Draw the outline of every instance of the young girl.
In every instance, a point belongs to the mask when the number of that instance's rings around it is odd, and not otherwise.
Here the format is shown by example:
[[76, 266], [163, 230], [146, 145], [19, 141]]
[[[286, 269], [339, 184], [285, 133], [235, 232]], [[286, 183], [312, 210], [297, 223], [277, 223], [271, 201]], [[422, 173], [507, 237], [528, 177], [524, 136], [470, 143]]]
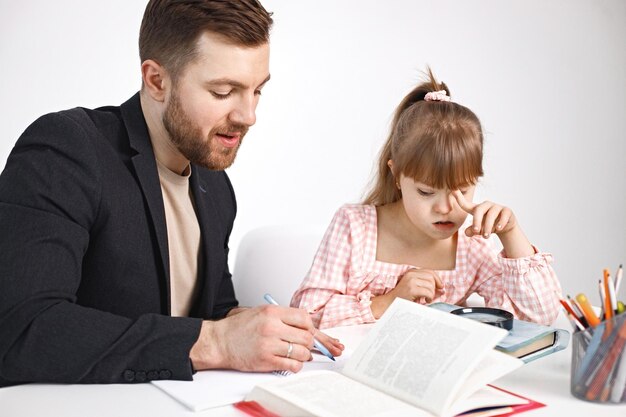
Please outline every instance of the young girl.
[[[462, 305], [473, 292], [484, 298], [486, 305], [512, 311], [517, 318], [544, 324], [552, 323], [559, 311], [560, 284], [551, 266], [552, 256], [537, 249], [527, 239], [511, 209], [489, 201], [477, 204], [472, 202], [477, 181], [482, 175], [483, 136], [479, 120], [471, 110], [451, 100], [447, 85], [437, 82], [429, 68], [429, 81], [418, 86], [403, 99], [396, 111], [388, 139], [381, 152], [377, 181], [362, 205], [344, 205], [338, 210], [323, 239], [310, 270], [291, 301], [292, 306], [306, 309], [320, 328], [375, 322], [397, 296], [419, 303], [443, 302]], [[503, 249], [499, 254], [488, 240], [494, 233], [500, 239]]]

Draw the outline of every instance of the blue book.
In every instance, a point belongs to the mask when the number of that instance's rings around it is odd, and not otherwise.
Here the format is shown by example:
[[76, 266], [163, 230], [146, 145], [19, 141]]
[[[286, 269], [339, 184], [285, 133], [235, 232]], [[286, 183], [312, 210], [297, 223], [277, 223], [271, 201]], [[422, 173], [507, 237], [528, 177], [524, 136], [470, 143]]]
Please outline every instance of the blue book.
[[[508, 335], [497, 344], [496, 349], [500, 351], [516, 357], [527, 363], [552, 353], [565, 349], [569, 343], [570, 335], [569, 331], [516, 319], [514, 319], [513, 326]], [[439, 310], [449, 312], [456, 309], [461, 308], [460, 306], [438, 302], [429, 306]]]

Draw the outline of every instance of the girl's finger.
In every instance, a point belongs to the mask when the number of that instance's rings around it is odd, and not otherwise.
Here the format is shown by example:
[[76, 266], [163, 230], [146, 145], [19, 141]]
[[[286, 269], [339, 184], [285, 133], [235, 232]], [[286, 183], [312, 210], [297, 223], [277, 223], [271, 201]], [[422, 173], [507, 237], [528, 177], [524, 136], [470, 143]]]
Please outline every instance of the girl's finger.
[[473, 228], [470, 224], [465, 230], [465, 232], [466, 236], [471, 237], [472, 237], [479, 233], [475, 233]]
[[497, 219], [496, 226], [496, 233], [501, 231], [504, 230], [511, 220], [512, 216], [512, 211], [509, 209], [505, 207], [500, 214], [499, 218]]
[[439, 289], [443, 288], [443, 282], [439, 276], [435, 271], [432, 271], [431, 270], [435, 285], [435, 288], [439, 288]]
[[424, 297], [427, 301], [431, 301], [434, 297], [435, 293], [434, 289], [426, 287], [419, 287], [415, 289], [415, 292], [413, 292], [413, 298], [415, 299], [420, 298]]
[[415, 288], [417, 291], [421, 291], [425, 290], [429, 292], [430, 293], [434, 293], [436, 286], [435, 282], [432, 280], [420, 279], [422, 280], [417, 280], [415, 283]]
[[493, 203], [486, 201], [474, 207], [473, 214], [473, 220], [472, 225], [474, 234], [481, 234], [486, 232], [482, 229], [483, 224], [483, 219], [485, 214], [493, 205]]
[[460, 190], [455, 190], [451, 192], [451, 193], [461, 208], [468, 213], [472, 214], [473, 209], [477, 206], [473, 202], [467, 201], [464, 196]]
[[437, 272], [436, 272], [432, 270], [421, 270], [422, 274], [421, 277], [425, 277], [428, 282], [430, 282], [433, 287], [433, 289], [439, 288], [443, 288], [443, 283]]
[[496, 232], [495, 225], [497, 220], [501, 213], [503, 208], [497, 205], [493, 205], [485, 214], [482, 227], [483, 231], [483, 237], [488, 238], [490, 234]]

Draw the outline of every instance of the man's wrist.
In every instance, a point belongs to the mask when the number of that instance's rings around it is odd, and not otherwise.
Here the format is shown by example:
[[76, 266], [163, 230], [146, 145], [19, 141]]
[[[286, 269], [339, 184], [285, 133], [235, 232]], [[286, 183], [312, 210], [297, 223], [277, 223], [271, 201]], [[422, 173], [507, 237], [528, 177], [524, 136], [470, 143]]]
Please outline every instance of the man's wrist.
[[225, 361], [225, 354], [221, 351], [220, 346], [216, 341], [220, 340], [216, 333], [217, 333], [216, 322], [204, 320], [202, 323], [198, 339], [192, 347], [189, 354], [193, 369], [196, 371], [200, 370], [220, 368]]
[[237, 314], [242, 312], [250, 308], [248, 307], [233, 307], [226, 315], [226, 317], [230, 317]]

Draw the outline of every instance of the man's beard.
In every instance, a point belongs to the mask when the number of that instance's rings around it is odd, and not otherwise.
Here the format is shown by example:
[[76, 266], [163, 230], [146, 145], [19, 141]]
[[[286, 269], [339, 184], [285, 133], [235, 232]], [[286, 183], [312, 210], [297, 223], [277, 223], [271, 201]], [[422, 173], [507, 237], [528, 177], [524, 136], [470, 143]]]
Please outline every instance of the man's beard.
[[[178, 95], [173, 91], [162, 118], [165, 129], [169, 133], [170, 139], [182, 155], [192, 163], [213, 170], [223, 170], [231, 166], [235, 158], [244, 136], [249, 128], [245, 125], [233, 124], [226, 124], [214, 127], [210, 132], [207, 138], [202, 137], [201, 129], [194, 125], [192, 121], [182, 108]], [[216, 133], [224, 133], [240, 132], [239, 143], [233, 148], [222, 147], [218, 148], [214, 145]]]

